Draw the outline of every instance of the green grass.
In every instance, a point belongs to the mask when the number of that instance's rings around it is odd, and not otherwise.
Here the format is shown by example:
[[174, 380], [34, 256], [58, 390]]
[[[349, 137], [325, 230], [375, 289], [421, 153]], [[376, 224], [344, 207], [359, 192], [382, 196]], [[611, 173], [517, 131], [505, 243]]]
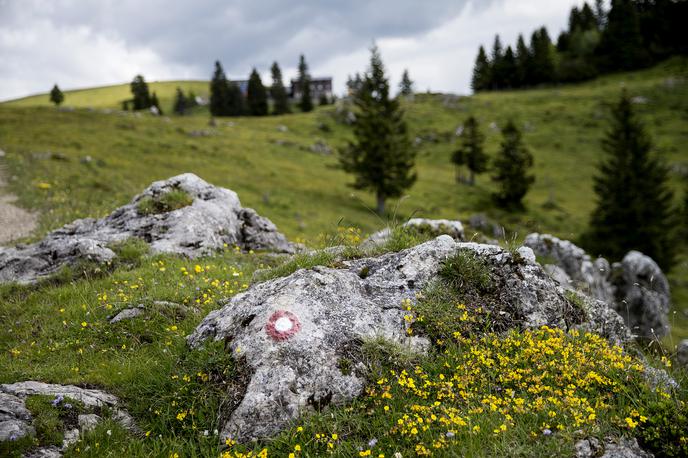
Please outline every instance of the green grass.
[[[315, 247], [345, 245], [344, 253], [300, 255], [284, 263], [260, 254], [240, 254], [231, 248], [213, 257], [191, 260], [173, 256], [148, 257], [145, 245], [134, 239], [113, 247], [120, 258], [110, 266], [75, 265], [37, 286], [0, 285], [0, 322], [12, 324], [0, 328], [0, 383], [29, 379], [101, 387], [121, 397], [145, 433], [141, 438], [108, 421], [68, 451], [68, 456], [217, 456], [220, 452], [215, 434], [225, 389], [241, 390], [243, 372], [226, 353], [221, 342], [197, 352], [188, 350], [184, 339], [218, 302], [247, 288], [254, 270], [262, 280], [316, 265], [337, 266], [337, 259], [365, 255], [357, 245], [365, 236], [392, 221], [391, 241], [369, 253], [399, 250], [427, 239], [427, 234], [402, 230], [398, 224], [413, 216], [467, 220], [475, 212], [506, 225], [505, 245], [512, 247], [531, 230], [575, 240], [583, 230], [595, 202], [591, 187], [607, 117], [606, 106], [617, 98], [622, 86], [649, 103], [635, 105], [653, 136], [657, 152], [672, 165], [672, 185], [680, 192], [688, 142], [688, 60], [675, 59], [650, 70], [609, 76], [579, 85], [455, 98], [423, 93], [404, 103], [412, 135], [418, 138], [418, 183], [381, 218], [369, 210], [375, 196], [346, 187], [351, 179], [336, 167], [336, 156], [311, 152], [311, 146], [320, 141], [335, 149], [344, 145], [352, 133], [336, 120], [335, 107], [317, 108], [314, 113], [258, 118], [222, 118], [212, 127], [201, 109], [184, 118], [111, 113], [86, 108], [116, 108], [128, 94], [128, 85], [66, 93], [66, 105], [81, 107], [73, 111], [55, 110], [43, 96], [0, 104], [0, 146], [6, 153], [10, 190], [19, 196], [20, 205], [41, 212], [40, 227], [30, 240], [79, 217], [103, 217], [154, 181], [188, 171], [238, 192], [243, 204], [272, 219], [290, 238]], [[361, 359], [374, 391], [351, 404], [317, 413], [272, 440], [255, 445], [286, 456], [299, 444], [303, 456], [322, 456], [331, 441], [336, 456], [356, 456], [360, 451], [399, 450], [405, 456], [415, 456], [418, 443], [429, 449], [442, 436], [455, 441], [457, 453], [479, 456], [570, 455], [579, 430], [595, 435], [643, 435], [645, 441], [670, 444], [680, 434], [661, 425], [684, 425], [685, 396], [646, 391], [634, 372], [607, 372], [613, 350], [585, 336], [504, 334], [492, 310], [499, 300], [490, 290], [489, 273], [474, 259], [455, 258], [448, 261], [444, 276], [465, 294], [440, 284], [428, 289], [417, 303], [406, 303], [412, 332], [432, 336], [434, 351], [424, 359], [384, 343], [366, 343], [342, 363], [343, 371], [360, 370], [355, 360]], [[571, 409], [561, 430], [545, 410], [511, 411], [513, 426], [500, 411], [467, 412], [483, 405], [480, 396], [510, 402], [505, 389], [511, 387], [486, 363], [501, 364], [500, 355], [525, 371], [534, 364], [551, 364], [551, 388], [567, 377], [559, 348], [572, 351], [585, 345], [594, 346], [580, 368], [608, 376], [621, 391], [610, 399], [608, 387], [592, 383], [586, 397], [604, 399], [611, 407], [599, 409], [599, 421], [577, 426]], [[474, 187], [457, 184], [448, 157], [457, 144], [454, 132], [470, 113], [478, 117], [486, 133], [488, 153], [494, 155], [501, 137], [488, 126], [514, 117], [525, 131], [524, 138], [534, 155], [536, 182], [526, 199], [523, 213], [507, 213], [494, 208], [489, 196], [495, 187], [482, 175]], [[433, 408], [419, 394], [398, 383], [401, 371], [434, 380], [472, 377], [464, 371], [477, 366], [486, 378], [475, 378], [470, 401], [446, 401], [441, 405], [470, 420], [471, 430], [458, 428], [450, 439], [447, 426], [432, 421], [414, 437], [392, 430], [398, 419], [415, 418], [411, 406], [422, 406], [419, 415], [429, 415]], [[672, 333], [666, 342], [669, 347], [688, 335], [688, 251], [680, 246], [680, 262], [669, 276], [673, 290]], [[516, 347], [529, 347], [531, 341], [558, 345], [554, 353], [535, 361]], [[143, 305], [144, 315], [112, 325], [107, 321], [122, 309]], [[168, 211], [187, 201], [177, 194], [167, 203], [146, 202], [143, 211]], [[151, 84], [166, 108], [178, 83]], [[631, 430], [624, 421], [634, 408], [651, 419]], [[196, 94], [204, 95], [205, 82], [191, 82]], [[522, 393], [528, 403], [539, 402], [534, 394]], [[388, 385], [391, 399], [380, 397]], [[544, 439], [542, 429], [555, 432]], [[490, 295], [484, 304], [475, 298]], [[504, 423], [508, 430], [494, 433]]]
[[179, 189], [172, 189], [159, 196], [146, 196], [139, 201], [137, 205], [138, 212], [143, 215], [148, 215], [164, 213], [172, 211], [191, 205], [193, 202], [193, 197], [189, 195], [186, 191]]

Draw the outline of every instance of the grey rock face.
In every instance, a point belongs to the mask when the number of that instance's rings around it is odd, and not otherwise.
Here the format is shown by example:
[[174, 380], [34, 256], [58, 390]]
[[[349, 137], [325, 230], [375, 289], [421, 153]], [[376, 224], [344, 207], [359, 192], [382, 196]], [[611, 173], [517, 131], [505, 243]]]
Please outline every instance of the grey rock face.
[[[365, 339], [379, 337], [417, 349], [423, 349], [428, 343], [407, 338], [402, 299], [415, 300], [415, 294], [436, 279], [440, 266], [445, 259], [459, 250], [469, 250], [486, 259], [499, 289], [500, 302], [507, 304], [516, 326], [531, 327], [545, 325], [567, 327], [582, 323], [585, 313], [576, 319], [562, 289], [535, 263], [529, 261], [527, 256], [514, 260], [511, 254], [496, 246], [455, 242], [450, 236], [444, 235], [431, 241], [397, 253], [343, 262], [340, 269], [321, 267], [297, 271], [289, 276], [260, 283], [227, 301], [221, 309], [211, 312], [188, 338], [191, 347], [199, 347], [205, 339], [225, 340], [235, 356], [241, 359], [251, 376], [243, 398], [224, 426], [222, 436], [245, 441], [275, 434], [304, 412], [331, 404], [341, 404], [360, 394], [365, 381], [354, 372], [340, 370], [339, 361], [352, 345]], [[623, 330], [622, 319], [600, 302], [588, 302], [586, 308], [604, 307], [608, 312], [590, 316], [590, 327], [603, 333], [605, 324], [594, 320], [613, 320]], [[622, 341], [624, 336], [613, 336]]]
[[676, 358], [679, 364], [683, 366], [684, 368], [688, 368], [688, 339], [684, 339], [677, 345], [677, 353]]
[[555, 280], [565, 287], [581, 291], [594, 298], [610, 304], [624, 319], [633, 334], [645, 338], [660, 338], [669, 332], [668, 316], [671, 296], [668, 282], [661, 270], [651, 258], [636, 251], [630, 251], [620, 263], [616, 263], [610, 268], [609, 262], [602, 257], [593, 261], [585, 251], [568, 241], [559, 239], [551, 235], [532, 233], [525, 238], [524, 245], [532, 248], [536, 255], [546, 258], [555, 264], [546, 264], [545, 268]]
[[[39, 395], [59, 396], [80, 401], [87, 407], [109, 407], [113, 419], [132, 432], [139, 432], [133, 419], [124, 409], [120, 408], [119, 400], [114, 396], [99, 390], [86, 389], [71, 385], [62, 385], [50, 384], [34, 381], [27, 381], [10, 384], [0, 384], [0, 441], [14, 440], [26, 436], [33, 436], [37, 433], [32, 425], [33, 418], [30, 412], [26, 407], [25, 401], [28, 396]], [[72, 429], [64, 432], [64, 441], [61, 448], [55, 447], [43, 447], [33, 450], [26, 456], [43, 457], [62, 457], [62, 451], [78, 440], [79, 436], [79, 429]], [[102, 419], [96, 415], [92, 414], [78, 415], [79, 426], [84, 431], [91, 429]]]
[[606, 440], [604, 443], [595, 437], [591, 437], [579, 441], [575, 444], [576, 454], [576, 458], [592, 458], [596, 457], [605, 458], [652, 458], [653, 454], [645, 451], [640, 448], [636, 439], [632, 439], [622, 438], [615, 442], [610, 439]]
[[[113, 260], [116, 255], [109, 245], [134, 237], [141, 239], [148, 243], [154, 253], [177, 253], [192, 257], [208, 254], [227, 245], [237, 245], [245, 249], [263, 249], [291, 253], [295, 251], [295, 247], [279, 232], [271, 221], [258, 215], [252, 209], [242, 208], [237, 194], [230, 190], [213, 186], [195, 175], [187, 173], [162, 181], [155, 182], [129, 203], [101, 220], [87, 219], [78, 220], [50, 233], [43, 241], [27, 246], [12, 248], [0, 248], [0, 283], [14, 281], [30, 283], [56, 272], [63, 266], [82, 260], [88, 260], [103, 263]], [[156, 199], [175, 189], [185, 191], [193, 200], [190, 205], [172, 211], [155, 214], [142, 214], [138, 206], [143, 200]]]
[[594, 298], [610, 303], [614, 300], [614, 290], [609, 280], [611, 270], [608, 262], [604, 258], [599, 258], [593, 261], [589, 255], [581, 248], [569, 241], [560, 239], [548, 234], [533, 233], [528, 235], [524, 241], [524, 245], [530, 247], [536, 255], [550, 260], [564, 271], [571, 281], [571, 286], [584, 292]]
[[121, 311], [116, 315], [112, 318], [108, 321], [112, 324], [125, 320], [131, 319], [139, 316], [144, 313], [144, 309], [136, 307], [138, 308], [128, 308]]
[[658, 265], [649, 257], [637, 251], [630, 251], [620, 263], [615, 263], [613, 268], [614, 274], [614, 284], [616, 288], [616, 308], [620, 315], [625, 318], [632, 332], [642, 337], [654, 339], [667, 335], [669, 331], [668, 315], [670, 307], [670, 290], [668, 281]]

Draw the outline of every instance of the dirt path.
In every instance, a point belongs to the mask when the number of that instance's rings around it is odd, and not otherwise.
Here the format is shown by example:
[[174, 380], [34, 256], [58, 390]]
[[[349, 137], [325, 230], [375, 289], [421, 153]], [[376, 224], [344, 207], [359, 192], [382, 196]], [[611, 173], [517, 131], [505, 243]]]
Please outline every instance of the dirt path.
[[16, 201], [16, 196], [5, 192], [6, 178], [6, 171], [2, 157], [5, 153], [0, 150], [0, 245], [9, 245], [9, 242], [27, 236], [35, 229], [37, 222], [37, 215], [36, 215], [12, 204]]

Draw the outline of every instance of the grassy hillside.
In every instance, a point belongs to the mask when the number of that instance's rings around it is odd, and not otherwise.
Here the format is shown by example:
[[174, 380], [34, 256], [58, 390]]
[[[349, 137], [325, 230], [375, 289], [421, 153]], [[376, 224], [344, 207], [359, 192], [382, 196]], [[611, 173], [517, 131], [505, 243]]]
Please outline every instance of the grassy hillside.
[[[63, 106], [77, 108], [96, 108], [121, 109], [122, 101], [131, 99], [130, 84], [120, 84], [118, 85], [74, 90], [64, 91], [65, 99]], [[171, 111], [176, 88], [181, 87], [185, 94], [192, 90], [198, 96], [208, 97], [209, 83], [206, 81], [169, 81], [159, 82], [148, 82], [150, 92], [156, 92], [163, 111]], [[2, 105], [16, 107], [44, 107], [51, 106], [48, 93], [21, 98], [6, 102]]]
[[[40, 227], [33, 239], [76, 218], [104, 216], [154, 180], [192, 171], [211, 183], [235, 189], [244, 204], [271, 218], [288, 236], [318, 246], [321, 235], [351, 225], [370, 233], [392, 219], [403, 220], [412, 215], [466, 220], [478, 212], [506, 226], [505, 244], [536, 230], [574, 239], [583, 231], [594, 202], [591, 186], [608, 108], [624, 86], [639, 103], [635, 105], [653, 136], [657, 150], [672, 166], [672, 183], [681, 192], [688, 165], [688, 60], [675, 60], [647, 71], [615, 75], [575, 86], [459, 97], [422, 94], [404, 104], [418, 152], [418, 181], [401, 202], [390, 202], [391, 213], [382, 219], [368, 210], [374, 196], [346, 187], [351, 179], [336, 167], [336, 151], [351, 135], [333, 106], [320, 107], [314, 113], [262, 118], [221, 118], [213, 126], [204, 112], [185, 117], [158, 117], [113, 111], [127, 94], [128, 85], [66, 93], [66, 105], [82, 107], [69, 112], [47, 106], [47, 95], [0, 104], [0, 147], [5, 151], [10, 187], [22, 205], [41, 212]], [[676, 450], [685, 445], [685, 397], [644, 388], [635, 360], [595, 336], [567, 334], [546, 329], [503, 335], [462, 333], [473, 326], [482, 331], [490, 321], [468, 302], [471, 314], [455, 307], [459, 298], [452, 296], [443, 303], [422, 302], [411, 314], [426, 315], [425, 323], [414, 323], [422, 333], [446, 333], [443, 322], [458, 327], [459, 337], [426, 358], [414, 358], [368, 342], [371, 388], [355, 404], [313, 415], [269, 442], [256, 444], [255, 453], [267, 446], [270, 456], [321, 456], [330, 451], [336, 456], [376, 456], [383, 451], [401, 450], [404, 456], [459, 453], [474, 456], [572, 456], [574, 441], [586, 435], [637, 435], [663, 446], [677, 439]], [[277, 261], [259, 254], [240, 254], [231, 249], [215, 257], [191, 261], [173, 256], [141, 257], [132, 255], [109, 276], [100, 269], [74, 281], [65, 273], [59, 283], [32, 288], [0, 286], [0, 321], [12, 324], [0, 327], [0, 383], [29, 379], [103, 387], [121, 397], [145, 433], [139, 437], [130, 435], [113, 423], [105, 423], [68, 451], [67, 456], [217, 456], [218, 401], [239, 372], [221, 345], [190, 352], [184, 340], [207, 312], [217, 307], [216, 301], [247, 288], [253, 271]], [[470, 113], [479, 118], [487, 135], [487, 150], [494, 155], [500, 140], [498, 129], [511, 116], [525, 129], [525, 140], [535, 156], [536, 184], [526, 198], [526, 211], [512, 215], [493, 208], [489, 195], [493, 188], [487, 176], [480, 176], [476, 187], [458, 184], [448, 158], [456, 145], [455, 130]], [[673, 333], [666, 341], [669, 346], [688, 336], [688, 252], [680, 246], [681, 262], [671, 273], [674, 300]], [[131, 304], [145, 304], [146, 318], [110, 325], [107, 318]], [[494, 391], [494, 361], [505, 376], [524, 382]], [[169, 82], [166, 90], [153, 88], [167, 105], [177, 83]], [[442, 397], [442, 403], [429, 403], [419, 380], [430, 381], [431, 399]], [[198, 313], [161, 304], [161, 300], [193, 307]], [[227, 456], [243, 456], [244, 449], [234, 447]], [[191, 83], [198, 95], [206, 83]], [[447, 316], [432, 317], [437, 310], [447, 310]], [[571, 358], [572, 364], [560, 365], [562, 358]], [[457, 389], [455, 401], [445, 395]], [[582, 391], [569, 392], [574, 382]], [[411, 373], [419, 385], [407, 382]]]

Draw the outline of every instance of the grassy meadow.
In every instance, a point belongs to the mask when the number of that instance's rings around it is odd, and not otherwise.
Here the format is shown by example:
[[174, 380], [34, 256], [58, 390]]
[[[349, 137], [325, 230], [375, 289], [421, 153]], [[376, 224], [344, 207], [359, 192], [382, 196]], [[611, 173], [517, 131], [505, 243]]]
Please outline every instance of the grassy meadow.
[[[677, 203], [682, 199], [688, 172], [688, 59], [675, 59], [649, 70], [606, 76], [584, 84], [462, 97], [438, 94], [418, 94], [403, 103], [417, 150], [418, 180], [403, 199], [388, 202], [389, 213], [382, 218], [373, 213], [374, 195], [347, 187], [352, 179], [337, 167], [337, 152], [352, 136], [335, 104], [318, 108], [312, 113], [264, 117], [216, 118], [213, 124], [203, 108], [187, 116], [161, 116], [119, 112], [120, 102], [129, 97], [129, 84], [67, 92], [63, 109], [51, 107], [45, 94], [0, 104], [0, 147], [5, 151], [9, 190], [18, 196], [20, 205], [40, 212], [40, 227], [27, 242], [77, 218], [105, 216], [154, 181], [188, 171], [237, 192], [242, 202], [272, 220], [291, 239], [317, 246], [341, 227], [357, 227], [364, 236], [388, 223], [417, 216], [463, 220], [479, 212], [506, 227], [500, 241], [511, 245], [533, 230], [577, 240], [595, 204], [591, 186], [610, 105], [626, 87], [654, 140], [655, 150], [671, 165]], [[274, 439], [249, 450], [232, 445], [227, 456], [259, 456], [264, 447], [277, 456], [380, 456], [383, 450], [399, 450], [405, 456], [451, 456], [452, 450], [474, 456], [571, 455], [580, 430], [596, 436], [638, 434], [650, 440], [659, 428], [667, 441], [673, 431], [656, 425], [685, 425], [685, 396], [645, 391], [636, 372], [638, 361], [590, 335], [571, 335], [545, 330], [479, 338], [470, 330], [486, 321], [474, 304], [467, 304], [471, 319], [464, 320], [466, 309], [449, 310], [445, 321], [458, 329], [431, 329], [433, 320], [413, 324], [424, 333], [460, 333], [447, 341], [446, 350], [419, 360], [376, 342], [368, 343], [371, 387], [356, 403], [314, 415]], [[192, 260], [171, 256], [132, 256], [130, 262], [33, 288], [0, 286], [0, 324], [0, 351], [0, 383], [29, 379], [100, 386], [121, 397], [144, 431], [138, 438], [107, 422], [70, 449], [66, 456], [217, 456], [218, 400], [239, 371], [221, 347], [190, 353], [183, 339], [219, 301], [248, 287], [253, 271], [278, 262], [259, 253], [239, 253], [230, 248], [216, 257]], [[523, 130], [525, 141], [535, 157], [535, 182], [520, 213], [506, 213], [493, 207], [489, 174], [479, 176], [475, 187], [457, 183], [449, 157], [458, 144], [456, 130], [470, 113], [478, 118], [486, 135], [488, 153], [494, 155], [500, 143], [499, 127], [512, 117]], [[665, 341], [668, 353], [688, 331], [688, 248], [679, 245], [680, 262], [670, 274], [674, 302], [672, 334]], [[169, 115], [176, 86], [207, 96], [207, 82], [149, 83]], [[500, 381], [505, 391], [493, 392], [491, 357], [526, 375], [523, 386]], [[464, 399], [429, 405], [417, 384], [432, 381], [432, 396], [455, 388]], [[145, 318], [109, 325], [107, 319], [133, 303], [146, 305]], [[606, 379], [580, 380], [581, 391], [566, 394], [567, 384], [582, 373], [604, 374]], [[409, 313], [413, 320], [440, 308], [438, 304], [421, 303]], [[582, 349], [584, 354], [559, 374], [559, 360]], [[527, 371], [535, 365], [552, 376], [545, 380]], [[548, 357], [534, 360], [531, 353], [549, 347]], [[470, 388], [444, 385], [471, 378]], [[481, 371], [465, 374], [464, 367], [480, 367]], [[461, 297], [450, 296], [445, 303], [460, 303]], [[586, 405], [588, 399], [600, 399], [600, 404]]]

